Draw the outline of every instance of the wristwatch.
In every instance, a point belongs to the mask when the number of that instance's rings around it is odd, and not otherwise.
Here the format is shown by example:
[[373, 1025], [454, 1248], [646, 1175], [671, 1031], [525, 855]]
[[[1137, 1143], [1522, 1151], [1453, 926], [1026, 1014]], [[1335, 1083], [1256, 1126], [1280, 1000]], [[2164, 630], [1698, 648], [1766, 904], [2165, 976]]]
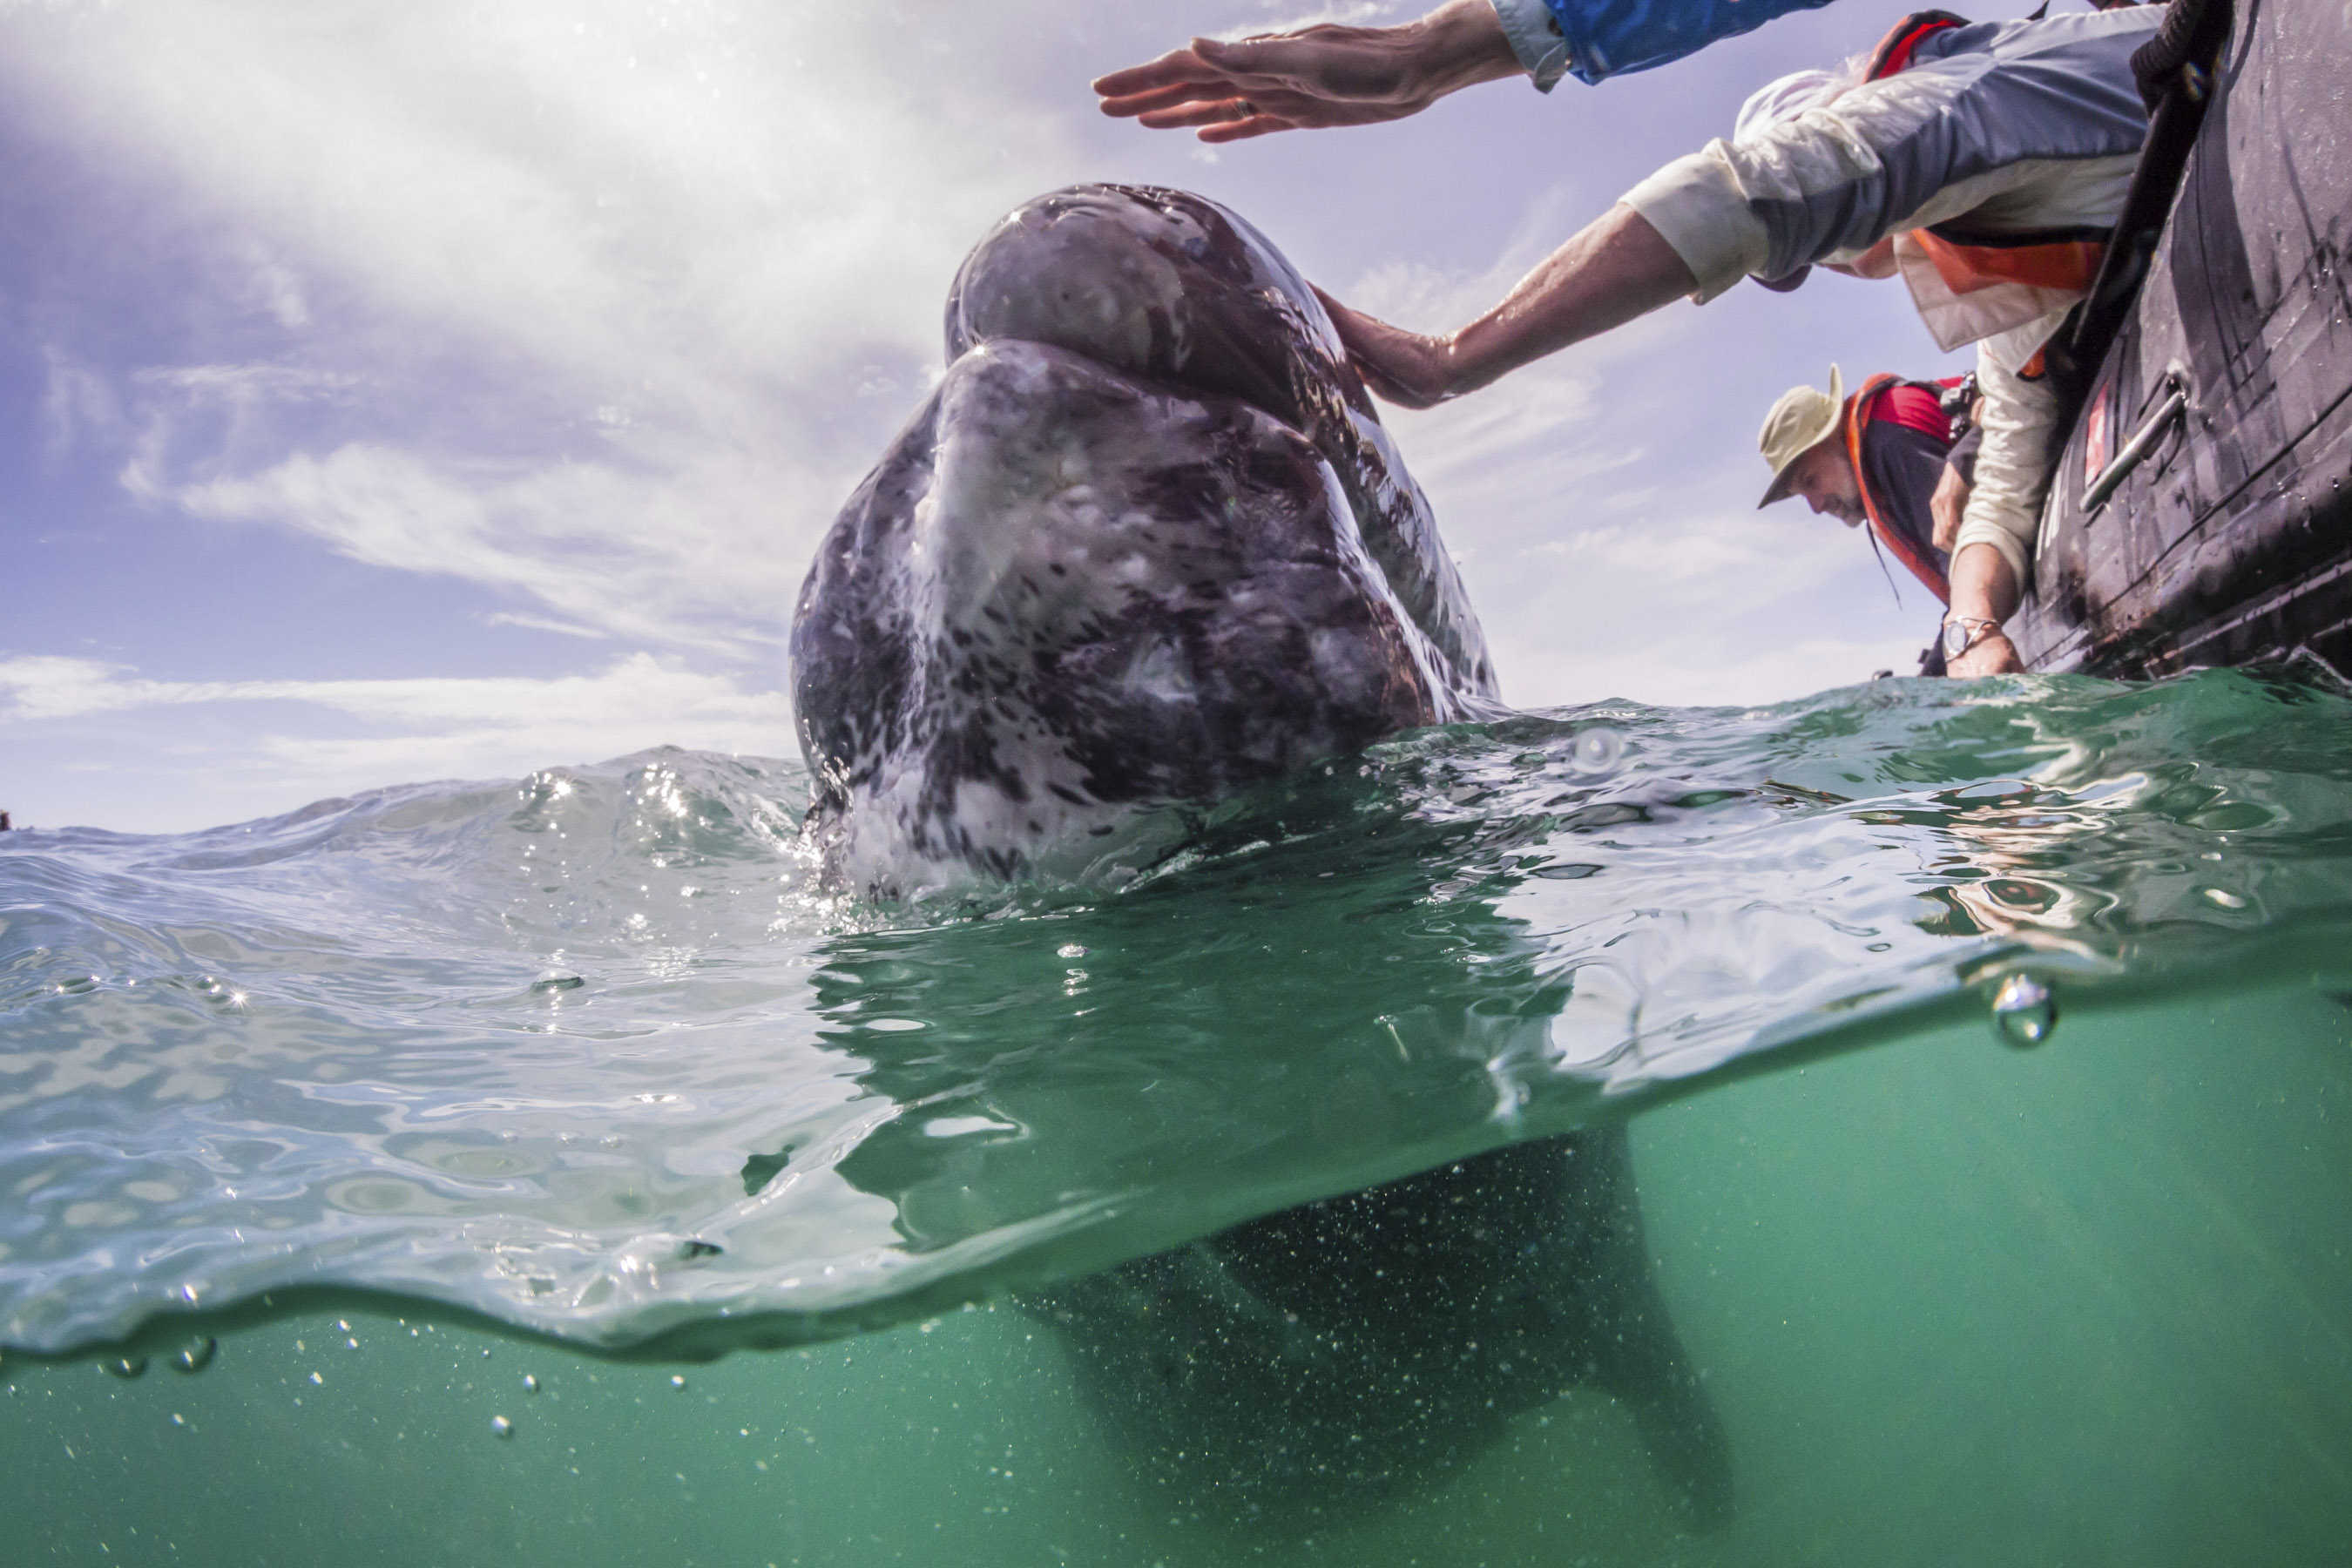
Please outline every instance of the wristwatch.
[[1941, 632], [1942, 647], [1948, 661], [1958, 658], [1985, 637], [1999, 630], [2000, 623], [1995, 620], [1962, 616], [1949, 616], [1943, 623]]

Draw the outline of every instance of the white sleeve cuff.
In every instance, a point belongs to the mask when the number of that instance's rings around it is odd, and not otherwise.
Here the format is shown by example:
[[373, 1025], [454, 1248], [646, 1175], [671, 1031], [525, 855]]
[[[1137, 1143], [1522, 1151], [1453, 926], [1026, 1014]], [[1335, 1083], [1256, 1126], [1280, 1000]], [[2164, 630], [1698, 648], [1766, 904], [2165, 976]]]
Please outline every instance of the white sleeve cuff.
[[1728, 162], [1720, 154], [1724, 144], [1718, 141], [1698, 153], [1677, 159], [1637, 184], [1622, 198], [1651, 224], [1688, 267], [1698, 284], [1693, 300], [1704, 304], [1766, 264], [1769, 233], [1750, 208], [1744, 191]]
[[1514, 53], [1539, 90], [1549, 93], [1567, 71], [1570, 63], [1569, 47], [1556, 18], [1541, 0], [1490, 0]]
[[2004, 360], [2000, 349], [2016, 345], [1990, 340], [1979, 345], [1979, 384], [1986, 399], [1975, 481], [1953, 547], [1954, 559], [1969, 545], [1983, 543], [1995, 548], [2008, 563], [2021, 593], [2030, 585], [2031, 553], [2049, 478], [2048, 449], [2056, 428], [2057, 396], [2045, 380], [2026, 381]]
[[2005, 521], [1979, 517], [1973, 504], [1955, 540], [1951, 559], [1956, 563], [1962, 552], [1974, 545], [1984, 544], [1995, 549], [2009, 565], [2014, 582], [2021, 595], [2032, 587], [2027, 550], [2014, 533], [2009, 531]]

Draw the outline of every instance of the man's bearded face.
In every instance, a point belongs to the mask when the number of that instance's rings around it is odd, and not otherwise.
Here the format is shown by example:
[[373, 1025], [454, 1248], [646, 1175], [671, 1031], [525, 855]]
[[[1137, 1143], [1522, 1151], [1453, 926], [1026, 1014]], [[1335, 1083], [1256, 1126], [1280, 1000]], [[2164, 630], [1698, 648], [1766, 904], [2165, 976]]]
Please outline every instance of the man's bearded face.
[[1866, 521], [1866, 513], [1852, 462], [1834, 435], [1805, 451], [1790, 467], [1791, 491], [1803, 497], [1817, 514], [1833, 515], [1851, 527]]

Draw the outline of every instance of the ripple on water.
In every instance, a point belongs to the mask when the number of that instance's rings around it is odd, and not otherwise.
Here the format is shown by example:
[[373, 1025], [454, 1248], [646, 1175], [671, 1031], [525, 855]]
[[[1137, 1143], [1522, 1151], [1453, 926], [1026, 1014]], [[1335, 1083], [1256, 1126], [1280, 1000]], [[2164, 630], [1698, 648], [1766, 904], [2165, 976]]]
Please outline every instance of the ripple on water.
[[[2315, 682], [2221, 671], [2146, 687], [2055, 678], [1975, 687], [1894, 680], [1759, 710], [1577, 709], [1409, 735], [1244, 799], [1171, 812], [1173, 852], [1077, 882], [969, 892], [914, 908], [858, 908], [817, 887], [795, 836], [806, 779], [793, 763], [665, 751], [505, 784], [404, 786], [200, 834], [13, 833], [0, 848], [0, 1343], [52, 1352], [118, 1338], [163, 1309], [223, 1308], [298, 1282], [422, 1296], [604, 1346], [665, 1333], [791, 1337], [902, 1304], [919, 1317], [1047, 1246], [1066, 1268], [1108, 1262], [1305, 1195], [1358, 1186], [1579, 1120], [1595, 1104], [1799, 1042], [1874, 1037], [1990, 1003], [2002, 1039], [2046, 1045], [2057, 1016], [2162, 986], [2246, 984], [2291, 972], [2346, 989], [2346, 864], [2352, 844], [2352, 701]], [[199, 1370], [210, 1340], [156, 1342], [175, 1370]]]

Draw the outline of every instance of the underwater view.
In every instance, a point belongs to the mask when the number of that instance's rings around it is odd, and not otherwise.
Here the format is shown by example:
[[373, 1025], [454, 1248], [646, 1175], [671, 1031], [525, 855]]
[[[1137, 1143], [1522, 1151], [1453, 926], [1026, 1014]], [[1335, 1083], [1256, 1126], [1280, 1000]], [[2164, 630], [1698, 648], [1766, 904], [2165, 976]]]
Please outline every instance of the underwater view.
[[499, 783], [414, 784], [192, 835], [21, 830], [0, 837], [0, 1436], [11, 1563], [2315, 1563], [2342, 1560], [2352, 1517], [2352, 698], [2322, 674], [2216, 670], [2144, 686], [2041, 675], [1971, 684], [1890, 679], [1759, 710], [1598, 705], [1421, 730], [1213, 806], [1174, 808], [1078, 873], [889, 902], [828, 892], [799, 827], [809, 783], [798, 763], [666, 750]]

